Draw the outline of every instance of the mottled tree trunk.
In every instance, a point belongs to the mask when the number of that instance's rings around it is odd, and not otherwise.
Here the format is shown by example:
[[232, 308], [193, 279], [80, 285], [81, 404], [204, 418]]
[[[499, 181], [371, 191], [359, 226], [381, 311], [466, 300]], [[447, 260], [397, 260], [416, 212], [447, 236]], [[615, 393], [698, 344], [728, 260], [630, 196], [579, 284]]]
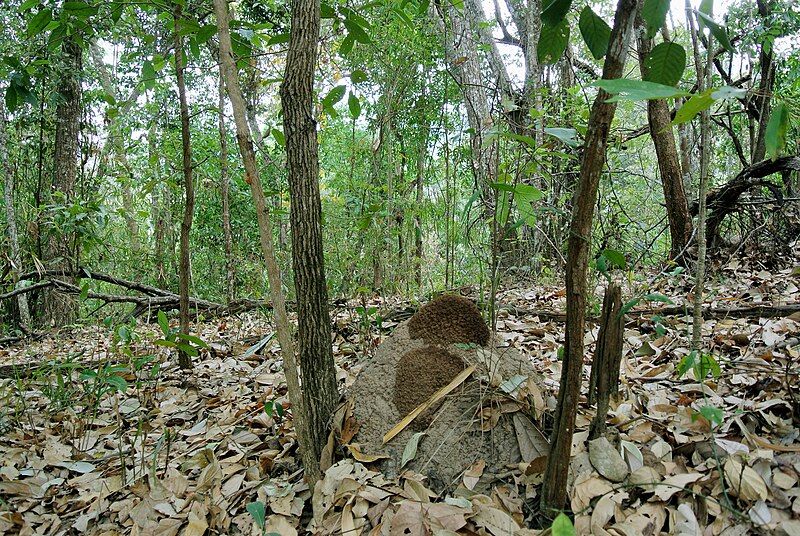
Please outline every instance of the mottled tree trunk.
[[[566, 279], [567, 307], [566, 339], [559, 394], [541, 498], [542, 510], [548, 514], [562, 510], [567, 504], [567, 481], [578, 400], [581, 389], [581, 376], [584, 358], [584, 329], [588, 289], [588, 264], [594, 208], [597, 196], [600, 175], [605, 164], [608, 135], [617, 104], [606, 102], [611, 96], [601, 89], [594, 102], [589, 119], [581, 166], [579, 184], [576, 192], [569, 237]], [[622, 77], [632, 27], [638, 7], [638, 0], [619, 0], [603, 71], [603, 79], [615, 79]]]
[[[292, 252], [298, 316], [298, 348], [302, 373], [304, 405], [311, 444], [304, 445], [318, 461], [326, 442], [328, 424], [338, 398], [331, 342], [331, 329], [323, 255], [317, 131], [313, 113], [313, 87], [320, 28], [320, 0], [293, 0], [292, 8], [290, 41], [286, 61], [286, 70], [280, 93], [284, 117], [288, 174], [291, 200], [290, 220], [292, 239]], [[319, 479], [318, 467], [306, 467], [306, 471], [315, 471], [306, 478], [313, 481]]]
[[220, 73], [218, 93], [218, 122], [220, 145], [220, 175], [222, 206], [222, 217], [223, 237], [226, 272], [226, 300], [229, 305], [235, 300], [236, 293], [235, 289], [236, 267], [233, 257], [233, 243], [230, 213], [230, 182], [228, 166], [228, 157], [227, 134], [224, 111], [225, 103], [225, 88], [223, 67], [220, 63]]
[[[16, 184], [14, 171], [11, 166], [8, 151], [8, 136], [4, 106], [0, 104], [0, 167], [0, 172], [4, 178], [5, 186], [4, 198], [7, 223], [7, 232], [9, 244], [12, 280], [16, 287], [22, 267], [19, 243], [19, 237], [16, 220], [15, 195]], [[17, 302], [19, 314], [20, 326], [24, 332], [28, 332], [31, 326], [31, 320], [27, 297], [27, 293], [22, 293], [17, 296]]]
[[[81, 92], [80, 75], [82, 68], [82, 49], [70, 35], [63, 40], [59, 70], [58, 103], [56, 110], [56, 127], [54, 165], [50, 202], [56, 204], [70, 204], [74, 202], [77, 176], [78, 156], [78, 142], [81, 112]], [[49, 268], [71, 273], [75, 267], [76, 259], [75, 233], [64, 233], [51, 226], [45, 250]], [[52, 289], [47, 289], [44, 293], [43, 323], [53, 326], [62, 326], [73, 322], [77, 313], [77, 302], [74, 295], [62, 294]], [[63, 199], [57, 199], [51, 196], [58, 191], [64, 195]]]
[[[692, 221], [685, 192], [680, 163], [675, 141], [668, 102], [664, 99], [647, 100], [649, 130], [655, 149], [661, 178], [670, 230], [671, 243], [670, 258], [685, 267], [686, 262], [683, 253], [691, 238], [692, 232]], [[644, 80], [649, 72], [645, 62], [653, 47], [653, 40], [647, 37], [643, 23], [638, 25], [637, 37], [640, 71]]]
[[[184, 216], [181, 224], [179, 274], [179, 286], [180, 332], [188, 336], [190, 332], [189, 298], [191, 273], [190, 258], [190, 235], [193, 217], [195, 200], [189, 118], [189, 111], [186, 93], [184, 74], [185, 67], [184, 62], [182, 37], [180, 36], [181, 4], [176, 4], [174, 14], [175, 52], [175, 59], [176, 79], [179, 93], [182, 141], [182, 162], [184, 179], [185, 199]], [[179, 364], [181, 368], [188, 369], [192, 368], [191, 358], [187, 353], [181, 350], [179, 354]]]

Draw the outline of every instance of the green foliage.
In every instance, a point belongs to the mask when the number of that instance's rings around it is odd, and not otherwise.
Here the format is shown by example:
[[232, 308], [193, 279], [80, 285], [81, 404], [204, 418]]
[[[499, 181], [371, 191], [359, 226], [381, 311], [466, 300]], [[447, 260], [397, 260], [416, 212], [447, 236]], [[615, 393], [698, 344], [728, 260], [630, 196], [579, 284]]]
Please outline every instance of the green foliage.
[[645, 80], [668, 86], [676, 86], [681, 79], [686, 66], [686, 54], [684, 48], [679, 44], [672, 42], [664, 42], [655, 46], [644, 62], [649, 72]]
[[607, 51], [611, 34], [611, 27], [587, 5], [581, 12], [579, 22], [579, 28], [582, 36], [593, 57], [598, 60], [603, 58]]
[[774, 107], [767, 126], [765, 138], [766, 150], [767, 156], [774, 160], [780, 155], [786, 144], [786, 138], [789, 121], [789, 113], [788, 108], [784, 102], [779, 102]]
[[537, 49], [537, 56], [540, 63], [548, 65], [555, 64], [562, 56], [569, 42], [570, 28], [568, 21], [565, 19], [555, 25], [543, 25], [541, 31]]
[[670, 5], [670, 0], [645, 0], [642, 7], [641, 13], [642, 17], [646, 23], [648, 38], [653, 38], [662, 27], [666, 20], [666, 14], [668, 13]]
[[542, 4], [542, 21], [546, 26], [555, 27], [561, 25], [565, 18], [572, 4], [572, 0], [545, 0]]
[[572, 523], [568, 516], [562, 512], [556, 518], [553, 522], [550, 529], [552, 536], [575, 536], [576, 532]]
[[623, 79], [605, 80], [601, 79], [594, 82], [592, 85], [602, 88], [607, 92], [615, 96], [609, 99], [609, 102], [624, 101], [634, 101], [676, 97], [683, 96], [690, 96], [691, 93], [666, 85], [650, 81], [646, 81], [627, 79]]
[[689, 370], [693, 371], [695, 378], [699, 381], [703, 381], [707, 376], [712, 375], [715, 380], [719, 378], [721, 371], [719, 363], [712, 355], [693, 350], [681, 360], [676, 369], [678, 377], [684, 376]]

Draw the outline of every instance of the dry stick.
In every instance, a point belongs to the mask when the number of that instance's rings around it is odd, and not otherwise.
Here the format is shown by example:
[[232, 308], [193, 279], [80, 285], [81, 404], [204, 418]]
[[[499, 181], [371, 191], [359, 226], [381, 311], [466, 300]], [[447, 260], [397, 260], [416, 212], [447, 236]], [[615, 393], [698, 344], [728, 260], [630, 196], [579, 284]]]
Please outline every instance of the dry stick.
[[[295, 427], [301, 445], [307, 445], [305, 414], [303, 408], [302, 395], [295, 351], [281, 283], [281, 273], [276, 258], [272, 235], [272, 224], [263, 191], [252, 140], [246, 117], [246, 106], [238, 80], [238, 74], [232, 49], [226, 0], [214, 0], [214, 8], [217, 20], [220, 45], [220, 60], [229, 97], [232, 104], [237, 133], [237, 140], [246, 172], [245, 180], [249, 184], [253, 198], [258, 220], [260, 241], [264, 254], [274, 312], [278, 340], [284, 357], [284, 366], [289, 396], [293, 409]], [[303, 448], [303, 465], [308, 469], [308, 463], [318, 464], [319, 460], [307, 460], [306, 452], [314, 452], [309, 448]]]

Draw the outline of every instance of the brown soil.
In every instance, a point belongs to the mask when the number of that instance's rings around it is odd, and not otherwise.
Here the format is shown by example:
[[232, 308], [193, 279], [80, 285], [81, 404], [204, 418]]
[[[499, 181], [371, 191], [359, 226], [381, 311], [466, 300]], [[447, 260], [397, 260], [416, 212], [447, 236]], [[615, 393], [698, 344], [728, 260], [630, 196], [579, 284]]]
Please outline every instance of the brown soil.
[[[394, 388], [394, 402], [401, 415], [405, 416], [433, 395], [437, 391], [451, 382], [465, 367], [463, 360], [444, 349], [440, 347], [428, 345], [422, 348], [406, 352], [400, 359], [397, 366]], [[429, 425], [435, 408], [430, 408], [417, 417], [412, 424], [416, 430], [423, 429]]]
[[445, 294], [424, 305], [409, 321], [408, 327], [410, 336], [415, 339], [422, 339], [429, 343], [434, 344], [448, 345], [456, 343], [468, 344], [473, 343], [484, 347], [489, 341], [490, 333], [477, 307], [469, 300], [461, 296], [452, 294]]

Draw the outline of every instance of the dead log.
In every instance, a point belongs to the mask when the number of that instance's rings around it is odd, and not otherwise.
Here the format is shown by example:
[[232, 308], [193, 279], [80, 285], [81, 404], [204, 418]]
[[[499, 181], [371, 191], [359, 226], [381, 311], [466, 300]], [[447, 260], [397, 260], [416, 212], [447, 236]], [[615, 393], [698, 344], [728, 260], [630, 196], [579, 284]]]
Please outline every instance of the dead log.
[[588, 400], [590, 404], [596, 402], [596, 413], [591, 423], [589, 439], [595, 439], [604, 435], [606, 427], [606, 417], [608, 412], [610, 397], [618, 394], [620, 364], [622, 356], [623, 327], [622, 303], [620, 286], [615, 283], [610, 283], [605, 294], [599, 332], [591, 370]]

